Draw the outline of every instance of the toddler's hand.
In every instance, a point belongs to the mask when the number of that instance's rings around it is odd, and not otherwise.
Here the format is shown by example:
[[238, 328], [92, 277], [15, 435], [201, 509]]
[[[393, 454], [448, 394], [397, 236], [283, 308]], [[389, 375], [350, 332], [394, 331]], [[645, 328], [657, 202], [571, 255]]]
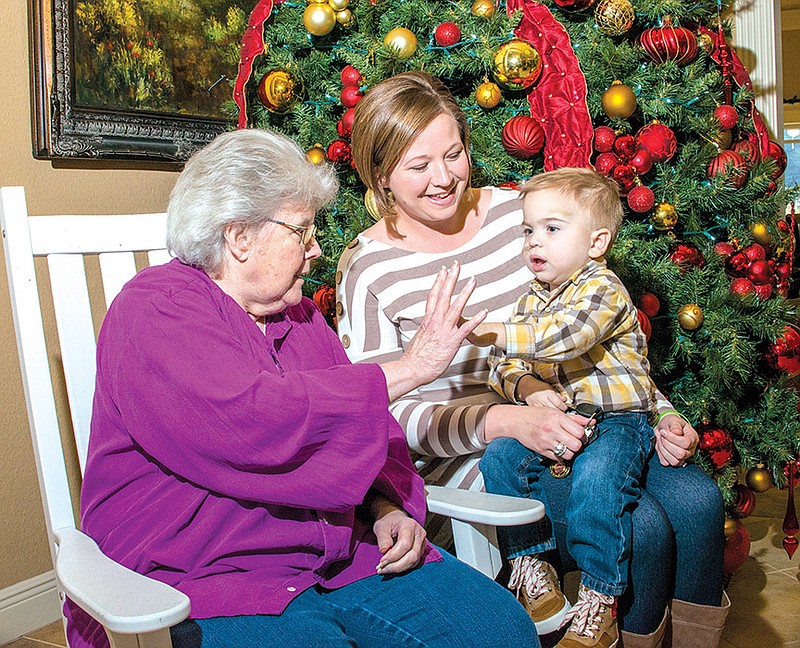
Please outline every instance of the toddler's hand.
[[565, 412], [567, 408], [566, 401], [566, 397], [549, 388], [536, 391], [528, 395], [525, 399], [526, 404], [530, 406], [551, 407]]

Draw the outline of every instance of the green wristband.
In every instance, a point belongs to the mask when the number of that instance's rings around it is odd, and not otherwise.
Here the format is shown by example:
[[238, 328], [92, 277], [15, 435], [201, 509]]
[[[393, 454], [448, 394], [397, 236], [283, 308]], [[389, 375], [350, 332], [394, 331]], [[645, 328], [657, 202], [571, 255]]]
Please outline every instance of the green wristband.
[[662, 419], [669, 415], [676, 415], [688, 423], [689, 422], [681, 413], [674, 409], [667, 409], [660, 412], [657, 417], [655, 424], [657, 425]]

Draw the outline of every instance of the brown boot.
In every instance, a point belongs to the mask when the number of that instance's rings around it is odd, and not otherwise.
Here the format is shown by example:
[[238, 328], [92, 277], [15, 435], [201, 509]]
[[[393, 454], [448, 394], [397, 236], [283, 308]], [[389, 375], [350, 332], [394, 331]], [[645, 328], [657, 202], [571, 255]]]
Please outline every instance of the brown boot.
[[669, 612], [666, 608], [665, 612], [659, 627], [653, 632], [646, 635], [631, 633], [624, 630], [620, 632], [620, 641], [617, 648], [662, 648], [662, 644], [666, 627], [668, 626]]
[[727, 594], [723, 592], [721, 607], [701, 605], [678, 600], [673, 600], [671, 604], [671, 631], [666, 632], [663, 648], [718, 648], [731, 604]]

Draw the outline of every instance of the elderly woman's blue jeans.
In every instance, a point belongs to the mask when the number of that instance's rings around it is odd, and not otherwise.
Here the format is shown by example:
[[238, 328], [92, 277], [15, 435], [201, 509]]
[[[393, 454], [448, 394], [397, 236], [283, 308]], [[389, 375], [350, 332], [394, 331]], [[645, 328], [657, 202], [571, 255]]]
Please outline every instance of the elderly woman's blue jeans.
[[[628, 587], [619, 600], [620, 626], [629, 632], [647, 635], [658, 628], [667, 605], [672, 598], [702, 605], [718, 606], [722, 595], [723, 526], [724, 514], [722, 498], [716, 483], [697, 466], [691, 464], [679, 468], [662, 466], [654, 452], [646, 465], [642, 480], [644, 488], [632, 514], [632, 543]], [[558, 550], [547, 558], [562, 572], [575, 570], [577, 566], [567, 547], [566, 505], [572, 486], [572, 475], [562, 479], [553, 478], [548, 472], [542, 475], [541, 486], [545, 495], [548, 516], [542, 523], [525, 527], [529, 534], [529, 550], [554, 533]]]
[[[644, 466], [651, 451], [653, 430], [648, 424], [648, 415], [628, 412], [607, 413], [597, 424], [591, 441], [572, 460], [573, 490], [565, 506], [568, 523], [566, 534], [566, 547], [581, 569], [581, 582], [587, 588], [612, 596], [619, 596], [627, 588], [631, 545], [631, 512], [640, 495], [640, 481]], [[487, 492], [505, 495], [528, 497], [543, 501], [546, 511], [550, 509], [548, 498], [541, 486], [542, 475], [549, 472], [551, 461], [528, 449], [513, 438], [500, 438], [491, 442], [485, 452], [480, 464]], [[555, 548], [557, 542], [552, 534], [531, 546], [531, 531], [525, 527], [511, 527], [501, 531], [507, 558], [533, 553], [540, 553]]]
[[443, 562], [426, 564], [417, 569], [395, 577], [371, 576], [336, 590], [308, 589], [293, 600], [282, 614], [277, 616], [247, 616], [208, 619], [185, 622], [176, 628], [184, 631], [193, 629], [196, 640], [202, 634], [200, 646], [204, 648], [242, 648], [271, 645], [292, 648], [344, 647], [377, 648], [483, 648], [487, 646], [539, 648], [540, 644], [533, 623], [511, 593], [442, 550]]

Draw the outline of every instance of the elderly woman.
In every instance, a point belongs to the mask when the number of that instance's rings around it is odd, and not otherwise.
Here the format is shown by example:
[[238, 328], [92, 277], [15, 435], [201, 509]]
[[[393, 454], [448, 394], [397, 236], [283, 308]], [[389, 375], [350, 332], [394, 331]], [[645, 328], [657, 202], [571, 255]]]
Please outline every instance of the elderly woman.
[[[343, 309], [338, 319], [339, 332], [352, 361], [390, 366], [402, 360], [424, 317], [425, 289], [439, 267], [460, 261], [464, 274], [477, 279], [477, 286], [464, 312], [467, 317], [488, 313], [491, 321], [507, 321], [518, 296], [526, 292], [532, 276], [522, 260], [522, 205], [517, 192], [488, 187], [472, 188], [468, 120], [440, 80], [421, 72], [407, 72], [387, 79], [370, 89], [356, 107], [352, 136], [353, 153], [360, 177], [373, 195], [382, 218], [353, 241], [340, 259], [341, 280], [337, 297]], [[719, 488], [695, 465], [684, 465], [697, 448], [697, 432], [664, 401], [656, 430], [664, 465], [655, 454], [646, 468], [642, 496], [634, 511], [630, 585], [618, 606], [625, 648], [658, 647], [671, 620], [673, 648], [717, 647], [727, 612], [722, 602], [723, 509]], [[464, 344], [443, 376], [421, 388], [403, 391], [389, 384], [389, 393], [400, 394], [389, 407], [403, 427], [417, 465], [427, 482], [480, 489], [478, 462], [482, 451], [494, 438], [516, 439], [521, 445], [553, 460], [556, 445], [583, 438], [584, 419], [553, 408], [505, 403], [487, 387], [489, 350]], [[517, 560], [509, 582], [533, 617], [537, 615], [552, 591], [550, 576]], [[545, 475], [546, 510], [555, 528], [558, 548], [566, 547], [564, 509], [571, 477], [559, 480]], [[548, 529], [528, 528], [531, 551], [553, 549]], [[567, 551], [560, 556], [564, 566], [575, 566]]]
[[[302, 296], [303, 275], [320, 250], [314, 236], [314, 214], [334, 196], [337, 186], [332, 170], [308, 163], [302, 150], [287, 138], [267, 131], [239, 131], [222, 135], [190, 160], [174, 188], [168, 211], [168, 245], [176, 258], [168, 264], [144, 270], [126, 285], [110, 307], [99, 336], [97, 381], [89, 453], [82, 493], [82, 525], [108, 555], [132, 569], [176, 587], [191, 598], [191, 617], [172, 634], [177, 642], [207, 647], [280, 646], [539, 646], [533, 625], [506, 590], [428, 543], [421, 524], [425, 515], [423, 486], [410, 461], [402, 431], [388, 412], [387, 383], [423, 384], [445, 368], [470, 327], [458, 327], [458, 318], [472, 285], [450, 304], [458, 269], [440, 272], [429, 301], [428, 325], [408, 357], [384, 372], [378, 365], [352, 365], [314, 304]], [[68, 634], [71, 648], [108, 645], [101, 628], [70, 605]]]

